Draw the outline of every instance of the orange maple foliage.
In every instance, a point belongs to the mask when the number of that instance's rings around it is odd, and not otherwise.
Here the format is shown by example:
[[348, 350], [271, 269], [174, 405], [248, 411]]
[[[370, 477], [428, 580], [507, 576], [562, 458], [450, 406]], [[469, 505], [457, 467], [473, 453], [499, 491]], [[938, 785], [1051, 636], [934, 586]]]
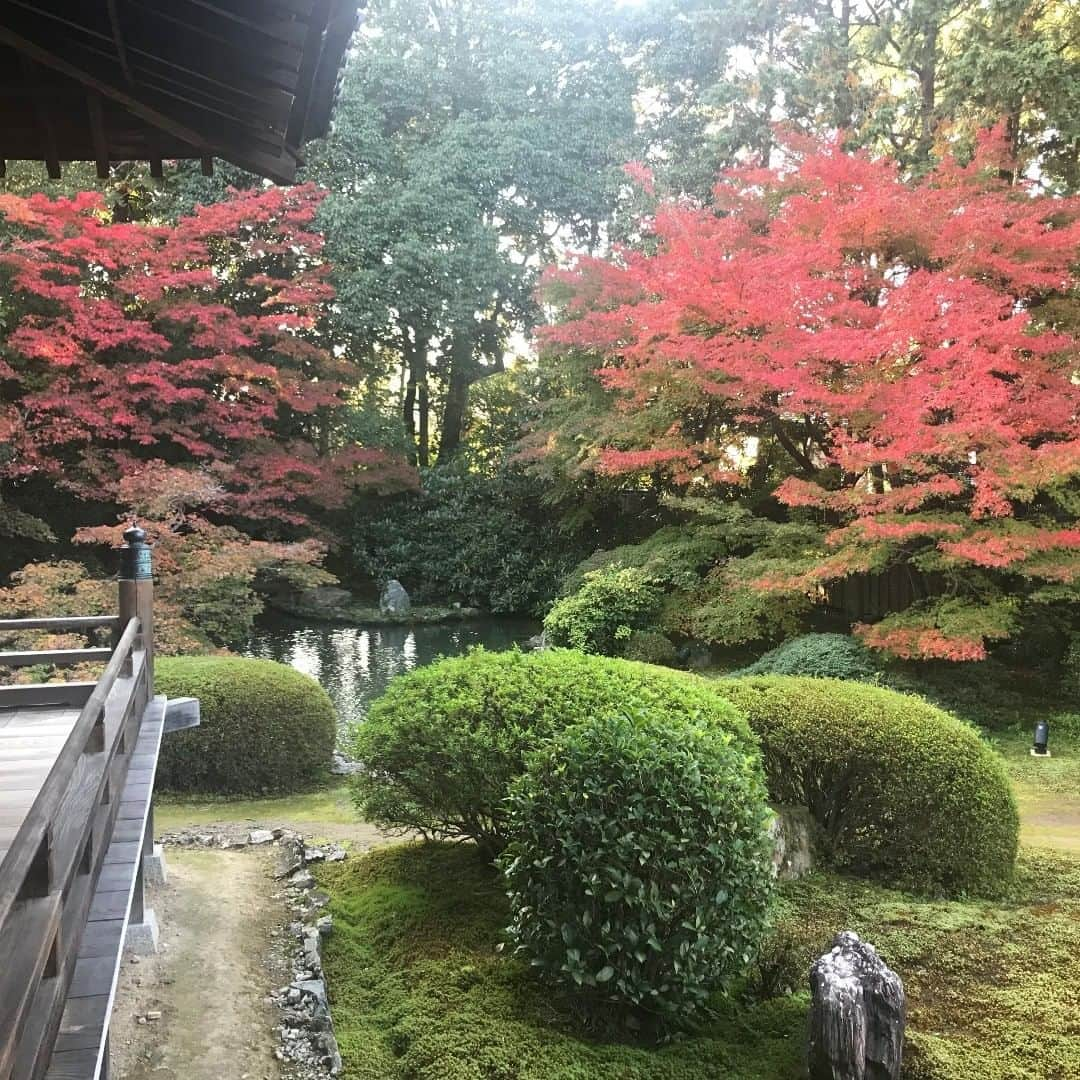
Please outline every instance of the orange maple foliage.
[[999, 598], [1037, 583], [1080, 584], [1080, 534], [1075, 517], [1080, 460], [1080, 344], [1052, 315], [1047, 301], [1074, 293], [1080, 244], [1080, 199], [1051, 199], [1007, 182], [1001, 131], [988, 133], [969, 165], [949, 159], [918, 184], [905, 182], [892, 162], [844, 152], [837, 141], [793, 147], [783, 168], [735, 168], [720, 177], [712, 208], [666, 201], [643, 226], [652, 241], [646, 252], [624, 250], [607, 259], [584, 258], [548, 274], [548, 297], [561, 307], [562, 320], [541, 334], [545, 349], [591, 354], [611, 415], [629, 420], [597, 425], [615, 435], [593, 447], [592, 466], [607, 473], [648, 471], [679, 485], [738, 487], [751, 483], [758, 444], [778, 445], [787, 462], [771, 493], [788, 508], [816, 511], [833, 550], [814, 570], [757, 582], [765, 591], [811, 589], [857, 572], [905, 561], [950, 577], [949, 618], [931, 604], [861, 631], [871, 644], [903, 655], [973, 659], [985, 655], [985, 641], [1008, 635], [1019, 607], [1003, 600], [990, 612], [984, 587], [964, 587], [981, 571], [1002, 573], [991, 590]]
[[325, 322], [334, 295], [320, 237], [310, 226], [322, 194], [311, 186], [238, 192], [169, 226], [110, 222], [99, 195], [85, 192], [71, 199], [0, 195], [0, 283], [4, 287], [4, 336], [0, 353], [0, 428], [9, 451], [0, 460], [0, 482], [45, 476], [80, 498], [114, 501], [122, 478], [151, 460], [195, 464], [220, 486], [220, 503], [233, 518], [304, 526], [317, 511], [341, 506], [356, 488], [395, 489], [412, 482], [405, 465], [379, 449], [334, 446], [335, 418], [345, 404], [350, 365], [333, 354]]

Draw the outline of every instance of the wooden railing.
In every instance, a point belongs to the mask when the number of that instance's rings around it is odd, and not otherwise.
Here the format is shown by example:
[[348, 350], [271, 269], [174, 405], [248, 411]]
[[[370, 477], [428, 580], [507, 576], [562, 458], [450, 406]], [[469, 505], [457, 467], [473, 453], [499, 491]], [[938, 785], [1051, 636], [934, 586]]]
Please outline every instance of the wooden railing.
[[152, 694], [152, 646], [148, 623], [135, 612], [150, 603], [148, 579], [143, 590], [121, 579], [119, 617], [0, 620], [0, 630], [65, 629], [111, 629], [115, 640], [114, 647], [0, 653], [0, 666], [65, 665], [104, 659], [108, 661], [98, 682], [0, 688], [0, 708], [21, 710], [51, 705], [80, 709], [71, 731], [31, 803], [0, 861], [0, 1080], [38, 1080], [48, 1066], [91, 904], [120, 805], [120, 796], [145, 710]]

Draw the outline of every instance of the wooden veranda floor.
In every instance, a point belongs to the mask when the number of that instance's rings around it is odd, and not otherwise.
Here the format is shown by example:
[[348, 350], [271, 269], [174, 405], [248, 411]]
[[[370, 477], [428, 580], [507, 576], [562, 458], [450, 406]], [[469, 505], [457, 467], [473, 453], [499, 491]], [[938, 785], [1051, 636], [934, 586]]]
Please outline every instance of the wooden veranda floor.
[[46, 778], [71, 734], [81, 710], [73, 707], [40, 706], [0, 711], [0, 874], [12, 843], [31, 808]]

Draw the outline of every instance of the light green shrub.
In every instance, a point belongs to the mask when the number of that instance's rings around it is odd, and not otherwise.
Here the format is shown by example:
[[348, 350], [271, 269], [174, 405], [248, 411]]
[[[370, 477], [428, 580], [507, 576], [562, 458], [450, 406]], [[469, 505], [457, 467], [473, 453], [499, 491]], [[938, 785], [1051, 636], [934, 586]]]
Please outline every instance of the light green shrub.
[[661, 605], [662, 595], [657, 583], [643, 570], [612, 565], [585, 574], [582, 584], [576, 593], [556, 601], [544, 621], [544, 629], [548, 639], [553, 645], [574, 648], [586, 652], [612, 656], [620, 654], [633, 631], [649, 628]]
[[573, 990], [588, 1010], [625, 1016], [635, 1028], [690, 1017], [751, 962], [763, 934], [773, 882], [764, 787], [759, 760], [717, 724], [676, 719], [656, 710], [596, 716], [567, 729], [530, 757], [525, 772], [512, 787], [509, 801], [511, 841], [500, 862], [508, 884], [511, 912], [509, 932], [517, 951], [549, 981]]
[[506, 797], [510, 783], [523, 772], [525, 755], [545, 739], [577, 722], [630, 709], [669, 719], [709, 723], [731, 733], [738, 745], [752, 750], [755, 741], [737, 710], [713, 691], [710, 684], [655, 667], [564, 650], [490, 653], [479, 649], [458, 657], [445, 659], [396, 678], [353, 732], [352, 751], [365, 768], [352, 778], [354, 799], [365, 818], [385, 826], [413, 830], [440, 837], [471, 837], [493, 854], [506, 844]]
[[163, 740], [158, 773], [160, 787], [174, 791], [227, 794], [252, 794], [295, 791], [308, 787], [326, 775], [331, 764], [336, 734], [336, 715], [330, 699], [317, 682], [290, 667], [266, 660], [211, 656], [157, 658], [155, 665], [155, 691], [172, 697], [191, 696], [200, 699], [201, 726], [170, 734]]
[[739, 707], [760, 739], [770, 795], [775, 802], [806, 804], [818, 826], [828, 854], [838, 867], [904, 887], [935, 892], [999, 895], [1010, 881], [1018, 847], [1019, 816], [1003, 762], [972, 726], [915, 697], [857, 683], [781, 676], [718, 680], [715, 689]]

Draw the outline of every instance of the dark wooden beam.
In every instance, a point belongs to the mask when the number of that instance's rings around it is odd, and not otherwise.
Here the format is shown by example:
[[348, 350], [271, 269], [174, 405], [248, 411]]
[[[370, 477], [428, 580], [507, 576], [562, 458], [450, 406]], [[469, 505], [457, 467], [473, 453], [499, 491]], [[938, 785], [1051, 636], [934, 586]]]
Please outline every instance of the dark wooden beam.
[[300, 141], [305, 141], [315, 135], [323, 135], [328, 129], [339, 83], [342, 76], [341, 61], [348, 47], [349, 42], [362, 17], [352, 5], [339, 0], [324, 37], [321, 61], [315, 74], [311, 92], [311, 102], [306, 111], [305, 124]]
[[56, 631], [64, 629], [80, 629], [84, 630], [105, 628], [114, 629], [119, 627], [119, 617], [114, 615], [108, 616], [63, 616], [17, 619], [0, 619], [0, 631], [52, 630]]
[[332, 0], [317, 0], [308, 27], [301, 67], [298, 76], [298, 87], [286, 135], [287, 144], [294, 147], [299, 146], [305, 128], [311, 89], [318, 66], [322, 49], [323, 33], [329, 21]]
[[135, 83], [129, 62], [119, 12], [119, 0], [107, 0], [107, 7], [112, 34], [118, 60], [126, 82], [129, 87], [133, 87]]
[[167, 51], [197, 57], [206, 52], [225, 53], [236, 62], [255, 68], [262, 66], [275, 66], [298, 72], [302, 59], [302, 49], [265, 37], [256, 43], [244, 38], [238, 27], [231, 36], [209, 32], [203, 27], [192, 25], [162, 10], [141, 7], [129, 9], [129, 35], [133, 45], [137, 40], [143, 50], [151, 44], [167, 43]]
[[112, 650], [108, 648], [87, 648], [85, 649], [14, 651], [0, 653], [0, 667], [20, 667], [40, 665], [61, 666], [70, 666], [85, 662], [106, 662], [112, 654]]
[[[55, 131], [49, 106], [42, 99], [36, 98], [34, 106], [43, 139], [45, 151], [44, 158], [49, 179], [61, 179], [61, 168]], [[32, 59], [24, 54], [21, 58], [22, 66], [27, 84], [36, 88], [41, 84], [35, 64]]]
[[41, 69], [31, 109], [19, 104], [28, 92], [17, 84], [9, 95], [0, 88], [0, 156], [46, 160], [51, 176], [57, 176], [61, 160], [92, 160], [103, 177], [112, 161], [131, 158], [149, 160], [154, 173], [161, 159], [181, 156], [208, 159], [218, 156], [284, 184], [294, 181], [301, 143], [325, 129], [341, 57], [361, 5], [351, 0], [108, 0], [83, 4], [68, 0], [6, 0], [0, 6], [0, 70], [19, 71], [4, 45]]
[[148, 14], [222, 42], [231, 43], [239, 36], [252, 42], [252, 48], [262, 52], [263, 43], [279, 50], [278, 55], [299, 54], [305, 43], [307, 29], [304, 23], [293, 19], [275, 19], [264, 14], [258, 19], [245, 18], [237, 14], [187, 0], [127, 0], [128, 5], [143, 10]]
[[228, 0], [228, 4], [223, 4], [218, 0], [194, 0], [202, 7], [224, 13], [242, 10], [250, 18], [256, 19], [270, 13], [265, 10], [273, 2], [273, 13], [276, 18], [283, 15], [307, 19], [312, 12], [315, 0]]
[[94, 688], [95, 683], [83, 682], [66, 683], [0, 686], [0, 710], [7, 709], [54, 705], [81, 707], [85, 704]]
[[[70, 9], [50, 10], [44, 5], [26, 0], [5, 0], [6, 4], [27, 12], [21, 22], [16, 18], [7, 18], [6, 22], [13, 31], [30, 40], [29, 29], [38, 29], [42, 18], [76, 33], [81, 40], [62, 39], [50, 32], [47, 44], [37, 43], [52, 53], [62, 55], [64, 46], [92, 49], [108, 63], [110, 75], [115, 64], [115, 49], [112, 36], [69, 18]], [[202, 47], [186, 55], [198, 56], [202, 68], [211, 70], [229, 85], [239, 76], [245, 76], [262, 84], [287, 90], [291, 95], [295, 90], [296, 71], [299, 61], [290, 67], [279, 64], [268, 64], [265, 59], [241, 48], [229, 48], [203, 41]], [[171, 66], [183, 71], [194, 72], [198, 69], [175, 63], [168, 57], [141, 47], [128, 38], [127, 45], [129, 60], [137, 68], [137, 59]], [[83, 67], [82, 62], [73, 60], [76, 67]]]
[[199, 91], [191, 87], [175, 88], [165, 84], [155, 76], [148, 76], [141, 81], [145, 90], [180, 103], [186, 108], [200, 111], [242, 128], [249, 137], [263, 140], [268, 147], [276, 149], [280, 144], [280, 139], [265, 138], [264, 133], [283, 132], [288, 113], [278, 114], [271, 119], [254, 115], [244, 109], [221, 104], [219, 100], [204, 97]]
[[289, 115], [293, 99], [292, 93], [269, 85], [258, 87], [238, 77], [230, 84], [195, 70], [187, 71], [173, 64], [159, 63], [146, 63], [137, 59], [135, 65], [142, 85], [152, 85], [162, 93], [179, 97], [194, 94], [239, 118], [246, 117], [249, 122], [262, 123], [284, 127], [284, 118]]
[[179, 121], [97, 74], [88, 71], [15, 32], [8, 26], [0, 24], [0, 42], [42, 64], [82, 83], [92, 90], [122, 105], [135, 115], [188, 144], [201, 155], [208, 152], [280, 183], [291, 183], [295, 180], [296, 157], [285, 151], [275, 153], [276, 147], [266, 139], [247, 133], [223, 132], [216, 138], [210, 138], [190, 123]]
[[102, 95], [118, 102], [149, 123], [171, 133], [196, 147], [206, 147], [206, 140], [199, 132], [148, 106], [130, 93], [81, 68], [4, 25], [0, 24], [0, 41], [32, 60], [80, 82]]
[[91, 137], [93, 141], [97, 175], [99, 179], [108, 179], [110, 175], [110, 159], [105, 129], [102, 102], [100, 96], [91, 94], [87, 99], [90, 118]]

